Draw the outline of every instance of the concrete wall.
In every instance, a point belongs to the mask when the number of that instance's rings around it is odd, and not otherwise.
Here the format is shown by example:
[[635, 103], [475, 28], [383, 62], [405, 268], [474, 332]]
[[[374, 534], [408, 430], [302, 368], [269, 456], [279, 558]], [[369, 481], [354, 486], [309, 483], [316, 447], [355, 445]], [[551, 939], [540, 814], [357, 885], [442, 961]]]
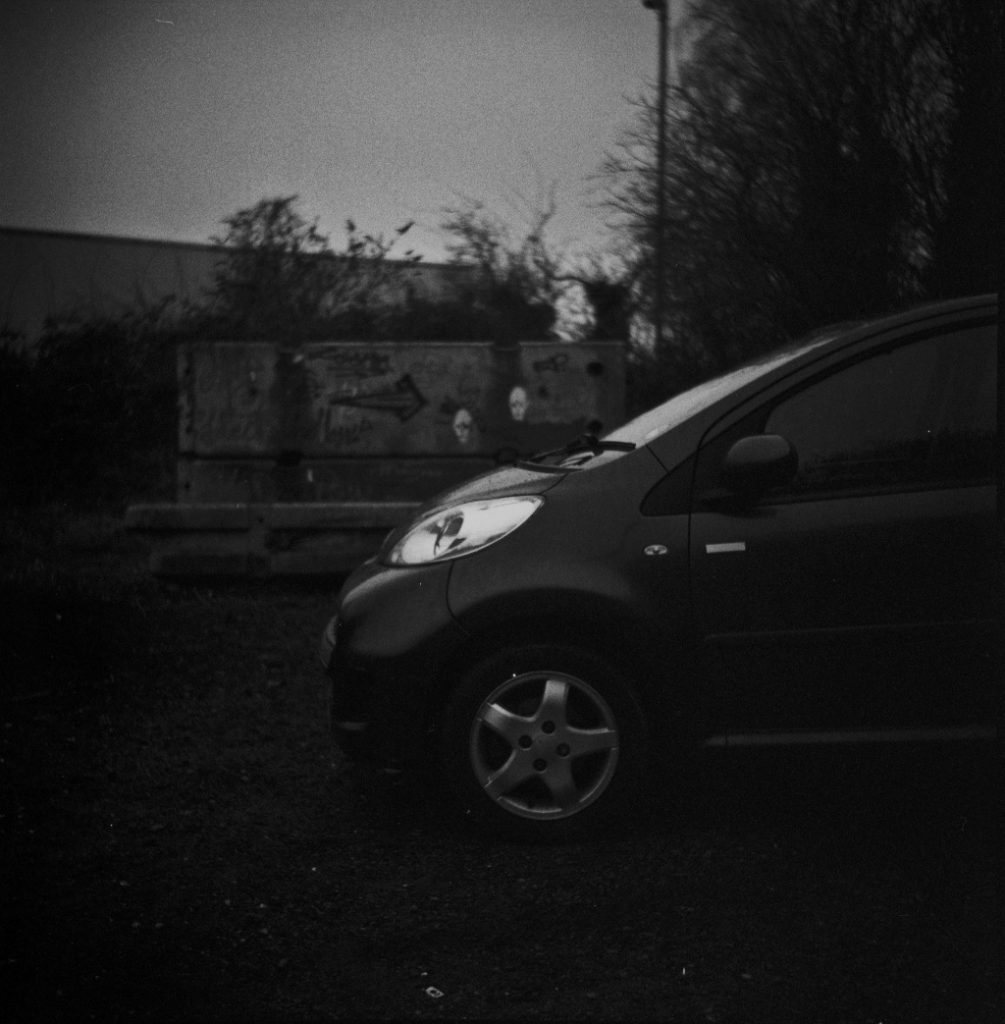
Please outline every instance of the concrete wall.
[[189, 345], [180, 351], [179, 502], [320, 502], [421, 500], [502, 460], [558, 446], [581, 432], [610, 430], [624, 419], [624, 363], [621, 343], [524, 342], [507, 348], [487, 343], [317, 343], [287, 350], [265, 343], [212, 342]]

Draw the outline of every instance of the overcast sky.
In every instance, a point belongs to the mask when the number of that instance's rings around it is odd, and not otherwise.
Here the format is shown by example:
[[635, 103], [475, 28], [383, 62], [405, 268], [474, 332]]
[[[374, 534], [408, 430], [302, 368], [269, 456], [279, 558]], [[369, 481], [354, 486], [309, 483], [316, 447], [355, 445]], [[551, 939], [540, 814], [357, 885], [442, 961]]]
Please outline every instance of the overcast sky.
[[604, 216], [591, 199], [593, 174], [631, 116], [629, 101], [650, 86], [656, 75], [656, 17], [637, 0], [1, 0], [0, 13], [0, 225], [204, 242], [220, 230], [220, 219], [267, 196], [299, 194], [300, 208], [342, 247], [344, 219], [352, 217], [363, 230], [387, 235], [408, 219], [418, 222], [407, 241], [429, 260], [444, 258], [440, 211], [460, 194], [480, 198], [517, 223], [522, 199], [536, 204], [551, 181], [557, 182], [559, 211], [550, 229], [551, 240], [574, 253], [598, 244]]

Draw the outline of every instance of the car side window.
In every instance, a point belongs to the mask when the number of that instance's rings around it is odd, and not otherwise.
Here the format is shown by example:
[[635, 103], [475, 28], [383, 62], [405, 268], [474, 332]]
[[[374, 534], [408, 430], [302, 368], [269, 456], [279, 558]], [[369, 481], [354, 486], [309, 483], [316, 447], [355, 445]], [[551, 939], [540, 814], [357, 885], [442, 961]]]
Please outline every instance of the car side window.
[[993, 480], [996, 418], [996, 350], [994, 330], [989, 327], [914, 341], [869, 357], [816, 380], [767, 407], [728, 432], [731, 438], [711, 442], [707, 453], [721, 465], [725, 445], [746, 433], [781, 434], [795, 447], [799, 467], [790, 482], [769, 492], [763, 500], [772, 503], [856, 494], [979, 484]]
[[799, 467], [793, 482], [778, 493], [796, 497], [828, 493], [948, 486], [983, 482], [993, 477], [995, 418], [995, 356], [993, 331], [976, 331], [918, 341], [869, 358], [822, 379], [776, 405], [765, 420], [764, 433], [784, 435], [796, 449]]

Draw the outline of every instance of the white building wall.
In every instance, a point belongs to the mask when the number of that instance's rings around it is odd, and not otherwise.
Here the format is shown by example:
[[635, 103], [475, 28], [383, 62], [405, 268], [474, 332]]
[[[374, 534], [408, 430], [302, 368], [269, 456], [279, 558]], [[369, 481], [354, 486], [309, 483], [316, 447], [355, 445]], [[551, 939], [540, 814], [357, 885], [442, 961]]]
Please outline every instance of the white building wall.
[[[78, 312], [112, 315], [143, 303], [154, 303], [168, 296], [197, 303], [213, 281], [214, 268], [223, 250], [215, 245], [41, 231], [0, 227], [0, 331], [30, 346], [36, 342], [47, 318]], [[417, 264], [408, 271], [408, 281], [414, 296], [433, 300], [446, 298], [468, 276], [468, 268], [442, 264]]]

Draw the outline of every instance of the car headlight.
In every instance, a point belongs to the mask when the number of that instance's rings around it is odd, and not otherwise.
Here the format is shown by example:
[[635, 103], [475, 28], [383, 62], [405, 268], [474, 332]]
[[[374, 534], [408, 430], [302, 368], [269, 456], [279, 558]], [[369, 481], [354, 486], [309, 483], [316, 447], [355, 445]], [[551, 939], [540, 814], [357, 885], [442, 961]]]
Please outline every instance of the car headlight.
[[535, 496], [520, 496], [468, 502], [432, 511], [412, 525], [390, 550], [386, 560], [393, 565], [416, 565], [442, 561], [470, 554], [498, 541], [522, 525], [542, 505], [543, 499]]

